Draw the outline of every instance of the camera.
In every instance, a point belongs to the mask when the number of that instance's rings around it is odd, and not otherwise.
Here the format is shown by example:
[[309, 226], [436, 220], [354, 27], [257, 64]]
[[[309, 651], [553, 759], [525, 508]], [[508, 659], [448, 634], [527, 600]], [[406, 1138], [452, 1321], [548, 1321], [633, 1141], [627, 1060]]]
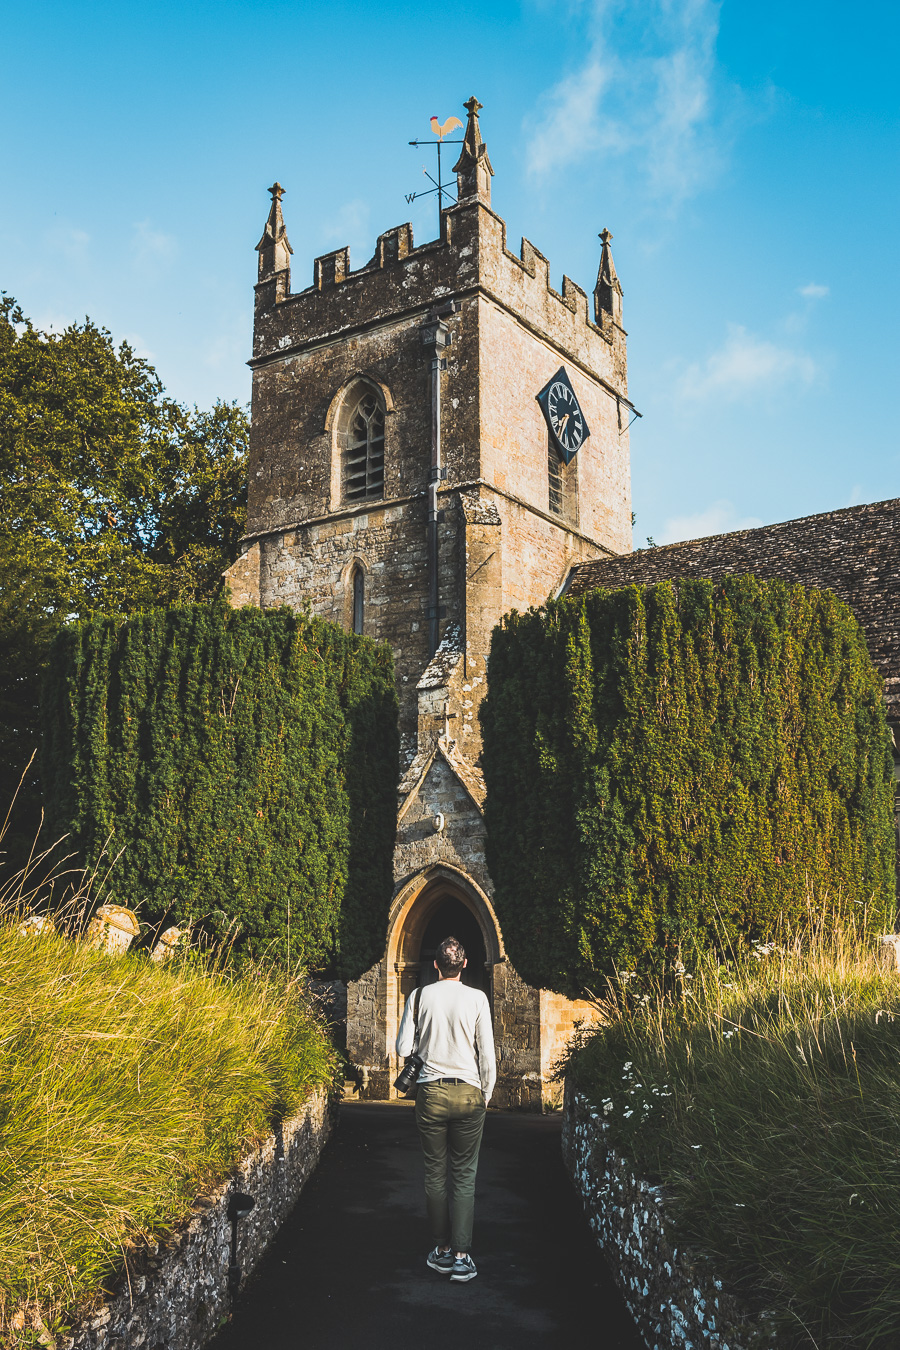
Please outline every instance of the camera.
[[424, 1062], [418, 1054], [412, 1054], [407, 1057], [403, 1068], [395, 1081], [394, 1087], [401, 1093], [407, 1093], [415, 1085]]

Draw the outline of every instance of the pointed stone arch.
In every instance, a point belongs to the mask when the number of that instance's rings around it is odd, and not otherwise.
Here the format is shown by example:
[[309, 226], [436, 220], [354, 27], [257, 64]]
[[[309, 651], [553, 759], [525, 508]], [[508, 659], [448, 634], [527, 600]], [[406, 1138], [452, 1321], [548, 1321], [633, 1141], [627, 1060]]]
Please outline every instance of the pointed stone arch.
[[395, 410], [390, 388], [367, 372], [358, 371], [343, 381], [331, 400], [326, 415], [324, 429], [327, 435], [333, 433], [341, 410], [347, 400], [347, 394], [357, 384], [368, 385], [380, 394], [383, 401], [386, 415], [392, 414]]
[[[365, 632], [365, 612], [369, 597], [370, 569], [366, 558], [360, 553], [354, 552], [343, 566], [340, 576], [340, 608], [342, 626], [348, 631], [361, 633]], [[362, 617], [362, 626], [357, 627], [358, 617]], [[361, 616], [358, 610], [361, 602]]]

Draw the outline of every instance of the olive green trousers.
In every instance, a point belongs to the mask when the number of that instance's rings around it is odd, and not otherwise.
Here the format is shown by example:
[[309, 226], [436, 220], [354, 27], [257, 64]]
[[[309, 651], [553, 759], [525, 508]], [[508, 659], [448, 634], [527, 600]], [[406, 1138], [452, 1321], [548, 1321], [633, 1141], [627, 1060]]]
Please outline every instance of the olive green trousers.
[[474, 1213], [475, 1183], [479, 1152], [486, 1112], [482, 1090], [464, 1083], [444, 1082], [420, 1085], [417, 1091], [415, 1113], [424, 1156], [426, 1207], [436, 1246], [468, 1253], [471, 1247]]

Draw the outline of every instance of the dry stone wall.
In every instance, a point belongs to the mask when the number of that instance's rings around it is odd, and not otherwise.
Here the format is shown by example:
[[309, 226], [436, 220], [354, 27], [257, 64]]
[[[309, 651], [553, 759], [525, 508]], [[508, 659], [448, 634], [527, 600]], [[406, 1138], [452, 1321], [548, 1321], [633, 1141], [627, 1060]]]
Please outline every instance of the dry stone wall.
[[255, 1208], [239, 1224], [238, 1259], [244, 1279], [253, 1270], [295, 1204], [318, 1159], [334, 1123], [337, 1105], [320, 1090], [288, 1121], [240, 1163], [232, 1180], [196, 1202], [191, 1219], [167, 1238], [135, 1254], [129, 1262], [128, 1275], [112, 1298], [72, 1330], [61, 1344], [64, 1350], [198, 1350], [211, 1338], [229, 1311], [227, 1274], [230, 1257], [231, 1225], [226, 1214], [230, 1196], [235, 1190], [254, 1196]]
[[565, 1164], [584, 1206], [586, 1217], [648, 1350], [778, 1350], [775, 1336], [725, 1291], [707, 1262], [680, 1248], [666, 1211], [664, 1190], [635, 1176], [627, 1162], [607, 1147], [607, 1129], [600, 1113], [566, 1082], [563, 1127], [563, 1153]]

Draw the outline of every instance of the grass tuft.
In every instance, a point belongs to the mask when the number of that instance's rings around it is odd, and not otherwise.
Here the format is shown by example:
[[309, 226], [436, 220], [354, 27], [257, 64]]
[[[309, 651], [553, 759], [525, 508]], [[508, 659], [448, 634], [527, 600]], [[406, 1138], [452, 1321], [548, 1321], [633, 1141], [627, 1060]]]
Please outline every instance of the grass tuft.
[[239, 975], [193, 956], [158, 967], [140, 952], [112, 958], [61, 935], [20, 935], [15, 908], [0, 916], [0, 1344], [45, 1342], [113, 1281], [144, 1242], [169, 1230], [188, 1214], [195, 1197], [227, 1176], [237, 1159], [269, 1130], [274, 1120], [294, 1112], [316, 1087], [333, 1082], [337, 1059], [298, 979], [244, 965]]
[[768, 1310], [778, 1328], [780, 1346], [838, 1350], [895, 1350], [900, 1338], [900, 975], [885, 968], [873, 944], [845, 923], [828, 928], [812, 919], [805, 932], [787, 944], [758, 945], [726, 964], [700, 955], [692, 971], [677, 968], [667, 976], [676, 988], [634, 990], [635, 980], [621, 979], [608, 989], [608, 1023], [584, 1035], [565, 1066], [608, 1123], [611, 1147], [631, 1159], [639, 1173], [666, 1186], [671, 1217], [682, 1242], [710, 1257], [727, 1288], [759, 1311]]

